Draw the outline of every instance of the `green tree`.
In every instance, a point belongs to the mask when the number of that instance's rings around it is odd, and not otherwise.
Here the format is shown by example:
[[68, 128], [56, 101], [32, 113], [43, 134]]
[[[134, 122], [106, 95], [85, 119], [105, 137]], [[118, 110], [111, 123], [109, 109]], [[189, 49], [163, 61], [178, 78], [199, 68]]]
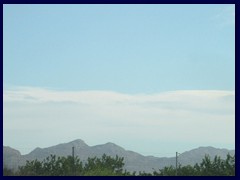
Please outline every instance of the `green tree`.
[[[20, 175], [29, 176], [27, 175], [36, 176], [73, 176], [77, 175], [78, 176], [82, 175], [89, 176], [135, 176], [136, 172], [131, 173], [125, 170], [123, 172], [124, 161], [123, 163], [123, 158], [117, 156], [114, 158], [105, 154], [100, 158], [95, 157], [91, 158], [88, 158], [86, 163], [83, 166], [83, 164], [78, 157], [73, 158], [72, 156], [64, 157], [57, 157], [54, 155], [49, 156], [41, 162], [37, 160], [31, 161], [27, 161], [26, 165], [19, 168], [18, 172], [14, 174], [12, 171], [5, 168], [3, 171], [4, 175]], [[226, 159], [224, 160], [217, 156], [215, 156], [212, 161], [209, 156], [205, 156], [200, 164], [197, 163], [193, 166], [188, 165], [186, 166], [179, 166], [177, 170], [179, 176], [235, 176], [235, 157], [228, 154]], [[153, 172], [154, 173], [141, 172], [141, 171], [137, 174], [140, 176], [176, 176], [176, 169], [172, 166], [168, 166]]]
[[[180, 176], [234, 176], [235, 174], [235, 156], [236, 155], [232, 156], [228, 154], [226, 160], [221, 159], [219, 156], [215, 156], [212, 161], [210, 157], [211, 156], [205, 156], [201, 163], [199, 164], [197, 163], [193, 166], [188, 165], [186, 166], [182, 166], [180, 165], [177, 170], [177, 175]], [[175, 176], [176, 171], [175, 167], [171, 166], [170, 166], [159, 170], [159, 172], [155, 171], [154, 170], [153, 175], [158, 176]]]
[[200, 175], [211, 176], [235, 176], [235, 156], [236, 155], [232, 156], [229, 154], [228, 153], [226, 160], [222, 160], [219, 156], [215, 156], [212, 162], [209, 156], [205, 156], [205, 157], [200, 165], [199, 171]]
[[88, 158], [88, 159], [84, 166], [83, 165], [83, 164], [78, 157], [73, 158], [72, 156], [64, 157], [56, 157], [55, 155], [51, 155], [42, 161], [35, 160], [33, 161], [27, 161], [25, 166], [20, 167], [17, 175], [32, 176], [78, 176], [82, 175], [91, 176], [103, 175], [103, 176], [126, 175], [130, 173], [126, 172], [123, 172], [123, 167], [124, 165], [123, 158], [116, 156], [115, 158], [108, 156], [104, 154], [101, 158], [93, 157], [95, 158]]
[[5, 166], [4, 165], [3, 172], [3, 176], [15, 176], [15, 175], [14, 171], [10, 169]]
[[100, 158], [95, 157], [93, 158], [89, 158], [88, 157], [87, 162], [84, 167], [84, 175], [104, 175], [102, 176], [111, 175], [122, 175], [124, 174], [123, 170], [124, 162], [123, 163], [124, 158], [122, 158], [116, 155], [116, 157], [114, 158], [105, 154], [102, 154], [104, 155]]
[[78, 158], [77, 156], [73, 161], [73, 156], [63, 157], [57, 157], [54, 155], [50, 155], [50, 157], [48, 157], [41, 162], [37, 160], [31, 161], [27, 161], [25, 166], [20, 167], [19, 170], [19, 175], [30, 176], [56, 176], [77, 175], [81, 175], [83, 169], [82, 164]]

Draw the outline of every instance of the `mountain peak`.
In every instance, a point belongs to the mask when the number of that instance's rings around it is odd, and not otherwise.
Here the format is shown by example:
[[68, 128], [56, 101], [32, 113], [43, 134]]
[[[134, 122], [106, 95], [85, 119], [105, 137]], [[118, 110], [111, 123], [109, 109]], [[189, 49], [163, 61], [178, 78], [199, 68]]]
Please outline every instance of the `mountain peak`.
[[102, 145], [103, 146], [108, 147], [109, 148], [118, 149], [121, 150], [119, 149], [123, 150], [125, 149], [120, 146], [116, 144], [111, 142], [108, 142]]
[[68, 143], [65, 143], [71, 146], [77, 147], [81, 148], [79, 147], [89, 147], [84, 141], [80, 139], [77, 139]]
[[108, 142], [104, 145], [113, 146], [119, 146], [111, 142]]
[[217, 149], [217, 148], [210, 146], [201, 146], [196, 149]]
[[11, 155], [15, 155], [14, 154], [18, 156], [22, 155], [21, 154], [20, 151], [16, 150], [17, 149], [12, 148], [9, 146], [3, 146], [3, 153], [7, 153]]
[[84, 144], [86, 144], [85, 141], [84, 141], [80, 139], [77, 139], [70, 142], [71, 143]]

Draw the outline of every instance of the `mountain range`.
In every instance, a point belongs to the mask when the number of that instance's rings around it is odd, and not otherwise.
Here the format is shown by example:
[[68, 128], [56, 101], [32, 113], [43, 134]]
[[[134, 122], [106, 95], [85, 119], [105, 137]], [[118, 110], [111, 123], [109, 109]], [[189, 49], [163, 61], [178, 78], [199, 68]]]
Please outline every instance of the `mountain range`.
[[[144, 156], [136, 152], [130, 151], [123, 148], [113, 143], [108, 143], [100, 145], [92, 146], [87, 145], [83, 140], [79, 139], [67, 143], [64, 143], [53, 146], [46, 148], [37, 148], [28, 154], [22, 156], [19, 151], [8, 146], [3, 146], [3, 162], [4, 166], [14, 170], [18, 170], [18, 166], [24, 166], [27, 160], [33, 160], [37, 159], [41, 161], [48, 156], [54, 154], [57, 156], [65, 156], [72, 155], [72, 147], [74, 147], [75, 152], [75, 156], [78, 156], [84, 163], [88, 157], [93, 157], [95, 156], [100, 157], [104, 154], [114, 157], [117, 155], [124, 158], [125, 168], [126, 170], [131, 172], [135, 171], [137, 172], [141, 171], [150, 172], [163, 168], [163, 167], [172, 165], [175, 166], [176, 161], [175, 157], [164, 157]], [[224, 159], [226, 158], [227, 154], [234, 155], [236, 150], [221, 149], [208, 146], [209, 147], [201, 147], [182, 153], [178, 156], [178, 162], [182, 165], [193, 165], [201, 162], [205, 155], [208, 155], [212, 158], [217, 155]]]

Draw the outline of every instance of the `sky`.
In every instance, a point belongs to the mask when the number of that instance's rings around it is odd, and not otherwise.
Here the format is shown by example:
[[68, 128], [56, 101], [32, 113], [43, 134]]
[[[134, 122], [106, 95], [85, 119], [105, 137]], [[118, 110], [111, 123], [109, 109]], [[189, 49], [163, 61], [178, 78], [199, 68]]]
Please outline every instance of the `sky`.
[[3, 5], [3, 84], [4, 88], [3, 97], [3, 144], [18, 149], [23, 155], [38, 147], [45, 147], [82, 138], [88, 145], [94, 145], [113, 142], [126, 149], [135, 151], [144, 155], [165, 156], [173, 156], [176, 151], [181, 152], [202, 146], [211, 146], [231, 149], [235, 149], [235, 5], [90, 5]]

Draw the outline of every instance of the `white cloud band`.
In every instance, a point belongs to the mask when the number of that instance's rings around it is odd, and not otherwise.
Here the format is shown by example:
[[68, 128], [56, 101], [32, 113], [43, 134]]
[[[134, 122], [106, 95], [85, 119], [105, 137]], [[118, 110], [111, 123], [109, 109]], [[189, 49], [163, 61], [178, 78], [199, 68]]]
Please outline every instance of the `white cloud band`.
[[[134, 95], [118, 93], [109, 91], [57, 91], [39, 88], [21, 87], [4, 91], [4, 142], [9, 143], [14, 140], [20, 142], [22, 137], [27, 141], [27, 137], [37, 137], [43, 145], [53, 145], [57, 138], [69, 140], [78, 138], [82, 138], [91, 142], [99, 141], [99, 139], [105, 139], [105, 141], [124, 142], [124, 139], [135, 141], [141, 139], [146, 143], [151, 138], [159, 142], [174, 142], [206, 144], [216, 143], [223, 144], [234, 144], [235, 140], [235, 91], [229, 91], [207, 90], [175, 91], [152, 94], [138, 94]], [[45, 139], [48, 138], [49, 142]]]

